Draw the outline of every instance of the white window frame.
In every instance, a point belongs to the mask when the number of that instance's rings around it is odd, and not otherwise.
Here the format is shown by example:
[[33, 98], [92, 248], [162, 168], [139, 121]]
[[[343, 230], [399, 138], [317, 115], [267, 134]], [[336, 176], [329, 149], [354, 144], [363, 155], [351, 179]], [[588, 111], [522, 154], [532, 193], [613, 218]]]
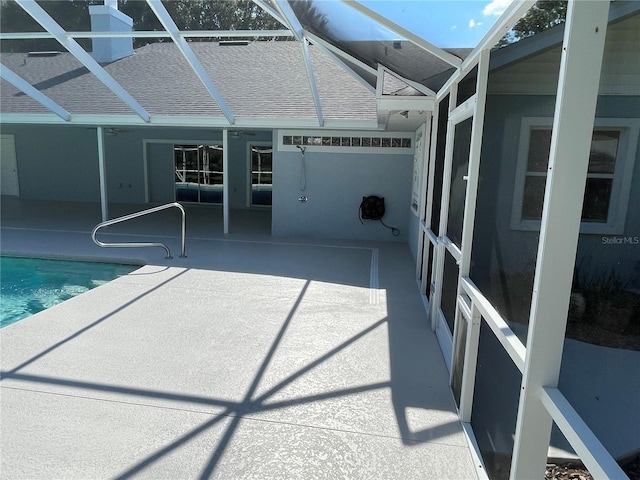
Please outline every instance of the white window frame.
[[[599, 129], [619, 131], [620, 137], [616, 159], [610, 203], [606, 223], [596, 222], [581, 222], [580, 233], [589, 234], [623, 234], [625, 225], [633, 172], [640, 129], [640, 120], [636, 118], [596, 118], [594, 124], [594, 130]], [[553, 117], [522, 117], [517, 160], [517, 166], [511, 214], [511, 226], [512, 230], [536, 231], [540, 230], [541, 220], [522, 219], [521, 214], [522, 210], [525, 180], [527, 175], [527, 169], [530, 139], [530, 133], [533, 128], [552, 128]]]
[[[201, 205], [222, 205], [224, 201], [225, 172], [224, 169], [224, 146], [219, 144], [203, 143], [194, 143], [191, 141], [184, 143], [173, 143], [174, 155], [174, 172], [175, 170], [175, 155], [176, 147], [196, 147], [198, 158], [198, 169], [199, 173], [198, 176], [200, 179], [200, 173], [204, 174], [209, 173], [218, 174], [222, 175], [222, 185], [223, 189], [222, 193], [223, 197], [221, 202], [205, 202], [201, 200], [201, 192], [199, 187], [198, 191], [198, 201], [193, 201], [181, 200], [182, 203], [187, 203]], [[204, 163], [200, 162], [205, 160], [200, 158], [200, 148], [203, 147], [221, 151], [222, 156], [223, 166], [223, 171], [210, 171], [204, 170]], [[178, 201], [175, 197], [177, 193], [174, 186], [174, 200]], [[174, 182], [175, 186], [179, 182]], [[199, 181], [198, 186], [202, 185]]]
[[[252, 151], [253, 147], [264, 147], [269, 146], [272, 154], [272, 163], [273, 161], [273, 153], [274, 151], [272, 141], [251, 141], [247, 143], [247, 188], [246, 205], [250, 208], [272, 208], [272, 205], [265, 205], [253, 204], [252, 191], [253, 184], [252, 181]], [[273, 162], [272, 164], [272, 183], [273, 181]]]

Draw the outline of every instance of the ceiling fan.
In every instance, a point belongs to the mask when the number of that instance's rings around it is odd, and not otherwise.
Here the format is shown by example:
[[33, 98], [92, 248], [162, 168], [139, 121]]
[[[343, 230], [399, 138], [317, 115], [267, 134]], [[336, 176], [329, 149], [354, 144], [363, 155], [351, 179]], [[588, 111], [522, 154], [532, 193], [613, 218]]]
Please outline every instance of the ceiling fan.
[[104, 129], [105, 135], [111, 136], [115, 136], [122, 133], [126, 133], [130, 131], [129, 129], [116, 127], [107, 127]]
[[[118, 127], [104, 127], [103, 130], [105, 135], [108, 136], [115, 136], [122, 133], [126, 133], [130, 131], [130, 129]], [[87, 129], [92, 130], [96, 130], [97, 127], [86, 127]]]
[[230, 129], [229, 134], [232, 138], [239, 138], [244, 135], [249, 136], [255, 136], [256, 132], [251, 131], [239, 130], [231, 130]]

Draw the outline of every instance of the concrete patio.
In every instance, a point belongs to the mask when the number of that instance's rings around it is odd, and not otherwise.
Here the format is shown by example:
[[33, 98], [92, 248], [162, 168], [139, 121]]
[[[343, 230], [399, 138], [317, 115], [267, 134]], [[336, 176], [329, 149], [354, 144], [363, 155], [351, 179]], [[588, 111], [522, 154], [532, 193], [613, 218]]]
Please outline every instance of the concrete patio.
[[169, 213], [107, 230], [104, 241], [140, 240], [165, 241], [176, 257], [167, 261], [161, 249], [101, 249], [93, 244], [88, 233], [99, 220], [98, 205], [26, 202], [2, 198], [2, 254], [127, 261], [145, 265], [134, 272], [1, 330], [1, 478], [238, 478], [477, 479], [470, 451], [448, 385], [448, 374], [434, 334], [430, 330], [420, 295], [412, 279], [415, 264], [406, 244], [274, 238], [268, 235], [268, 211], [259, 212], [253, 217], [243, 212], [232, 215], [231, 234], [223, 236], [214, 208], [187, 212], [187, 258], [179, 258], [178, 216]]

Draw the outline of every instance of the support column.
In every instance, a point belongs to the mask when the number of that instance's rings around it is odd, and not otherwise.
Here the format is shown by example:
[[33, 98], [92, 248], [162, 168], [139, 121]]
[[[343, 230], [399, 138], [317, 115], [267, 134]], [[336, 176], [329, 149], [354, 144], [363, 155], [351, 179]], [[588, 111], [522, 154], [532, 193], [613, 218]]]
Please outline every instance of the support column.
[[98, 160], [99, 164], [100, 199], [101, 204], [102, 220], [103, 222], [108, 220], [108, 204], [106, 180], [106, 173], [104, 153], [104, 134], [103, 127], [97, 127]]
[[223, 129], [223, 226], [223, 234], [229, 234], [229, 144], [228, 140], [229, 138], [227, 129]]
[[552, 423], [552, 417], [541, 402], [542, 387], [556, 387], [558, 382], [581, 217], [604, 47], [608, 21], [609, 0], [582, 1], [570, 0], [565, 28], [548, 169], [529, 326], [525, 364], [519, 406], [510, 479], [541, 478], [544, 474]]

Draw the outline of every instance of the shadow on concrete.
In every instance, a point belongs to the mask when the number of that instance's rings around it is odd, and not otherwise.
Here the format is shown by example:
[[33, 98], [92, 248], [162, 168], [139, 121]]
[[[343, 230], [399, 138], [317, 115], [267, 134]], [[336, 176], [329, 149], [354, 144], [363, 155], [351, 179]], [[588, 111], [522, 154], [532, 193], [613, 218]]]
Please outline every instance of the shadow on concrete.
[[[405, 267], [389, 266], [403, 258], [411, 260], [408, 252], [395, 245], [382, 267], [392, 271], [380, 287], [386, 292], [387, 316], [373, 323], [280, 381], [265, 392], [255, 396], [312, 281], [318, 280], [344, 285], [353, 285], [371, 288], [373, 271], [372, 256], [373, 247], [354, 247], [326, 246], [331, 255], [322, 255], [307, 264], [308, 244], [270, 244], [248, 241], [231, 243], [208, 262], [206, 268], [307, 279], [241, 400], [233, 401], [216, 398], [96, 383], [21, 373], [22, 369], [76, 338], [157, 289], [174, 281], [188, 271], [188, 267], [102, 317], [10, 370], [0, 372], [2, 379], [127, 395], [134, 397], [174, 401], [221, 408], [213, 417], [120, 473], [117, 478], [133, 477], [226, 419], [231, 420], [201, 471], [200, 478], [211, 478], [245, 418], [256, 414], [389, 388], [397, 425], [399, 438], [404, 445], [411, 446], [459, 434], [461, 430], [448, 386], [448, 378], [437, 342], [426, 321], [422, 323], [415, 318], [416, 312], [424, 312], [422, 306], [406, 306], [412, 302], [421, 302], [410, 279], [398, 280]], [[386, 381], [347, 387], [269, 403], [270, 399], [286, 387], [378, 329], [386, 327], [388, 335], [390, 378]], [[437, 411], [451, 412], [451, 419], [429, 425], [429, 412]], [[353, 266], [338, 254], [341, 250], [349, 252]], [[245, 260], [238, 263], [238, 254]]]

